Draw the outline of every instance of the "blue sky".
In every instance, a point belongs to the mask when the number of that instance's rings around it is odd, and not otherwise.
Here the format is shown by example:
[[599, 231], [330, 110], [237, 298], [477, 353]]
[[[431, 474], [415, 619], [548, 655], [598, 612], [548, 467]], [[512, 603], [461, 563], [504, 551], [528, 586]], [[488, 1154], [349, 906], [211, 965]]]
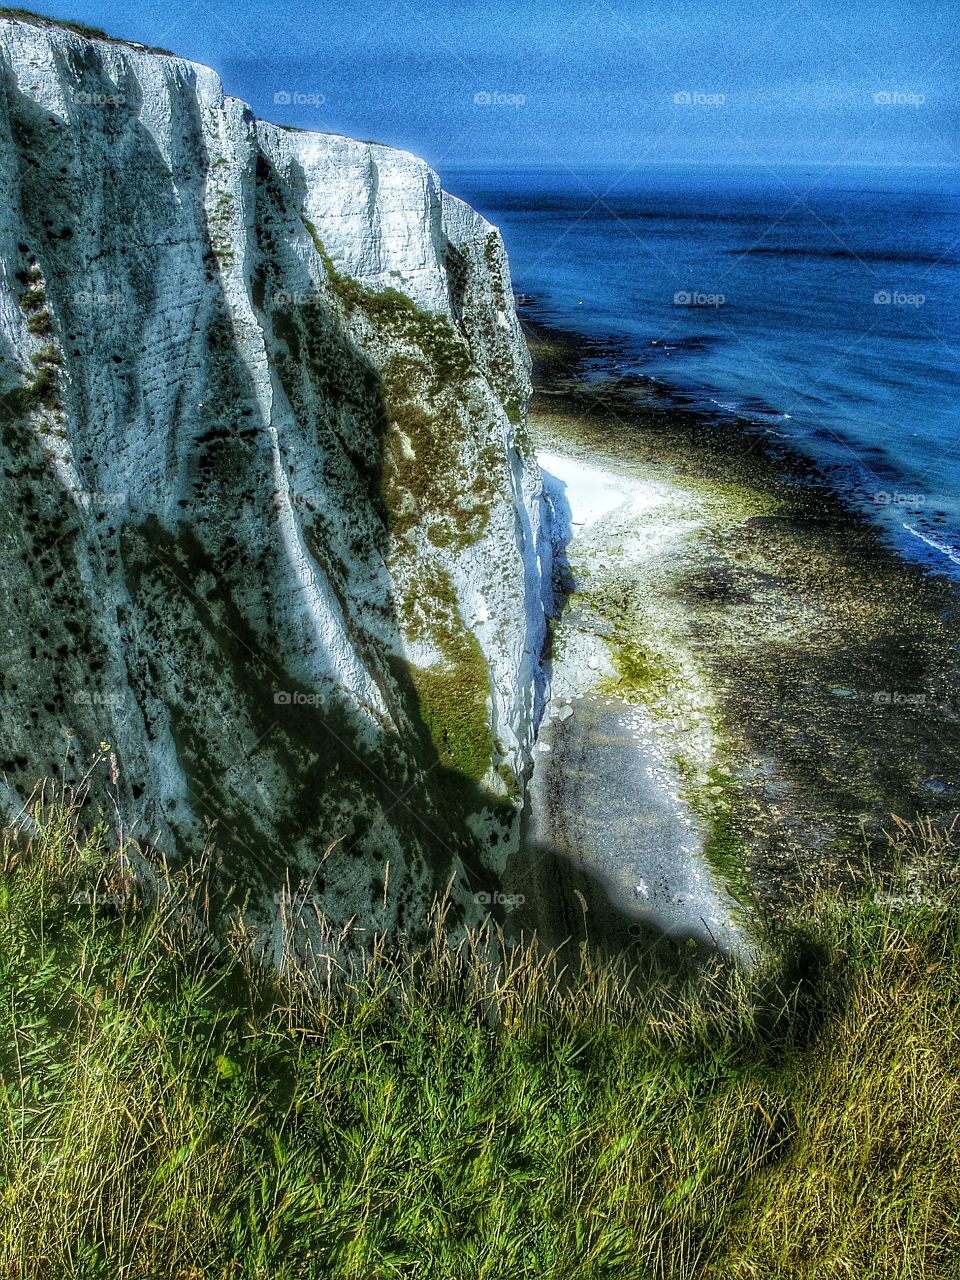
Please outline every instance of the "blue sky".
[[526, 3], [353, 0], [337, 3], [278, 0], [268, 5], [242, 0], [72, 0], [44, 6], [44, 12], [101, 26], [115, 34], [163, 46], [217, 68], [229, 92], [247, 100], [263, 118], [388, 142], [417, 152], [442, 170], [464, 165], [553, 165], [736, 162], [959, 164], [960, 114], [957, 109], [960, 30], [947, 5], [933, 0], [763, 0], [665, 0], [655, 3], [559, 0]]

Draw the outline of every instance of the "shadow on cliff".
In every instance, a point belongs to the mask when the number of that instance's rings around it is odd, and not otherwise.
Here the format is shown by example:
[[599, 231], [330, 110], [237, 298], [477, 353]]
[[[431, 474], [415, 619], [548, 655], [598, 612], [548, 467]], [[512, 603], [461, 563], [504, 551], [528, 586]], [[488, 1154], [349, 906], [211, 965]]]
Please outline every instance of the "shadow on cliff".
[[[384, 483], [387, 402], [381, 376], [343, 319], [320, 302], [308, 263], [312, 233], [300, 213], [303, 192], [258, 154], [254, 179], [257, 268], [248, 288], [270, 359], [270, 415], [237, 336], [226, 284], [240, 212], [219, 196], [209, 219], [211, 167], [196, 99], [175, 93], [169, 161], [138, 117], [138, 86], [110, 80], [98, 50], [87, 46], [64, 72], [89, 95], [108, 94], [123, 100], [105, 113], [78, 106], [69, 120], [46, 113], [5, 74], [10, 141], [20, 172], [16, 263], [9, 263], [21, 305], [42, 280], [45, 341], [58, 352], [44, 399], [15, 383], [16, 354], [3, 351], [12, 386], [4, 399], [3, 478], [5, 521], [18, 568], [8, 564], [2, 768], [16, 794], [25, 795], [40, 775], [76, 781], [105, 741], [119, 760], [118, 798], [134, 832], [183, 857], [212, 842], [220, 861], [219, 889], [263, 902], [284, 888], [288, 867], [298, 867], [334, 917], [367, 902], [374, 928], [387, 895], [401, 924], [414, 931], [427, 900], [455, 877], [455, 900], [497, 895], [501, 840], [517, 813], [442, 755], [410, 671], [386, 565], [390, 535]], [[291, 537], [338, 610], [349, 645], [379, 692], [381, 707], [361, 706], [336, 685], [303, 674], [336, 664], [305, 620], [307, 605], [289, 592]], [[125, 474], [124, 501], [101, 510], [76, 508], [35, 428], [38, 413], [46, 413], [87, 494], [110, 493]], [[541, 932], [562, 932], [580, 886], [558, 875], [558, 905]], [[182, 309], [157, 371], [147, 359], [174, 304]], [[632, 925], [611, 911], [590, 941], [618, 940]], [[88, 309], [98, 295], [125, 300], [102, 319]], [[83, 165], [92, 135], [97, 136], [97, 183]], [[133, 423], [160, 445], [139, 456]], [[98, 243], [104, 218], [116, 235], [109, 254]], [[111, 798], [104, 778], [94, 796], [109, 813]], [[493, 900], [492, 914], [509, 924], [507, 909]]]
[[[386, 567], [389, 533], [383, 493], [386, 404], [381, 378], [342, 320], [319, 302], [306, 262], [310, 240], [297, 206], [262, 154], [255, 175], [258, 268], [250, 293], [271, 359], [270, 417], [237, 336], [226, 281], [238, 211], [221, 201], [221, 226], [206, 216], [204, 178], [214, 174], [195, 97], [176, 93], [170, 162], [138, 118], [136, 85], [111, 81], [98, 51], [87, 47], [64, 72], [88, 94], [113, 94], [121, 105], [63, 120], [44, 111], [5, 75], [9, 135], [20, 172], [18, 224], [21, 293], [44, 282], [45, 340], [57, 349], [57, 395], [41, 407], [14, 384], [5, 400], [3, 483], [9, 533], [24, 568], [10, 593], [5, 654], [27, 679], [8, 671], [3, 708], [4, 770], [15, 793], [25, 795], [40, 775], [77, 781], [104, 741], [118, 758], [120, 802], [136, 833], [182, 857], [214, 842], [223, 890], [262, 902], [285, 886], [287, 867], [300, 868], [334, 915], [389, 898], [403, 924], [415, 926], [431, 896], [456, 876], [455, 898], [497, 890], [490, 864], [516, 812], [440, 755], [408, 668]], [[304, 675], [337, 665], [307, 621], [308, 601], [291, 588], [291, 556], [302, 554], [379, 696], [379, 706], [359, 706], [335, 681]], [[110, 466], [141, 448], [130, 424], [142, 424], [162, 446], [130, 464], [124, 502], [103, 511], [77, 511], [35, 429], [40, 410], [46, 408], [88, 494], [115, 486]], [[158, 295], [165, 282], [178, 303], [190, 303], [157, 371], [140, 356], [157, 348]], [[96, 294], [124, 299], [99, 325], [78, 299]], [[109, 214], [116, 241], [111, 254], [94, 253], [99, 221]], [[96, 133], [97, 183], [81, 170]], [[101, 579], [87, 590], [83, 562]], [[177, 393], [165, 398], [155, 389], [172, 380]], [[5, 361], [13, 385], [17, 362], [9, 350]], [[107, 783], [94, 796], [110, 811]]]

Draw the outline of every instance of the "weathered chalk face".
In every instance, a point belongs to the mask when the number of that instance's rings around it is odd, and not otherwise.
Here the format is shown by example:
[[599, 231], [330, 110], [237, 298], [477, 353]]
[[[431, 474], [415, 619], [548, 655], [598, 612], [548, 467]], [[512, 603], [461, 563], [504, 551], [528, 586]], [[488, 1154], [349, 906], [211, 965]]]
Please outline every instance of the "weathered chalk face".
[[422, 901], [454, 874], [459, 902], [473, 904], [472, 870], [502, 865], [538, 712], [545, 559], [538, 472], [522, 448], [529, 372], [499, 233], [441, 187], [422, 161], [385, 147], [262, 125], [204, 67], [46, 25], [0, 19], [7, 88], [0, 110], [0, 348], [2, 388], [3, 678], [1, 765], [11, 806], [42, 776], [79, 779], [105, 742], [117, 756], [119, 801], [136, 836], [186, 854], [214, 838], [224, 881], [249, 889], [268, 926], [287, 866], [307, 876], [335, 920], [359, 913], [380, 924], [422, 914]]

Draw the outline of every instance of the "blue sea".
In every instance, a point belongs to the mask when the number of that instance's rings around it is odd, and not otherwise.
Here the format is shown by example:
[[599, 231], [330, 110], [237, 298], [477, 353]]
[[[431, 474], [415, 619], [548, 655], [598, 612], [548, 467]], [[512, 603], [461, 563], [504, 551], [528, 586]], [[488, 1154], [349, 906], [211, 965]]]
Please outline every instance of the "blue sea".
[[732, 417], [756, 424], [774, 439], [813, 456], [853, 502], [881, 522], [902, 552], [936, 570], [960, 577], [960, 174], [957, 170], [850, 168], [671, 167], [638, 168], [623, 176], [615, 170], [443, 170], [444, 184], [502, 228], [517, 292], [534, 298], [542, 319], [591, 336], [620, 338], [599, 377], [612, 373], [654, 380], [716, 414], [719, 428]]

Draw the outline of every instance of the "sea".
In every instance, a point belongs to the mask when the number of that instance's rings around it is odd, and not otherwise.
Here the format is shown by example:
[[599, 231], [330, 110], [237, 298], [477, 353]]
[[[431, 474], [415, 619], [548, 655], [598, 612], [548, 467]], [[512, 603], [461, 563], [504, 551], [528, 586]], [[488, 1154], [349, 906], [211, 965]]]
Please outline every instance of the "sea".
[[445, 188], [469, 202], [502, 229], [516, 291], [530, 301], [542, 321], [612, 342], [592, 377], [627, 376], [651, 381], [717, 417], [718, 429], [733, 419], [813, 458], [850, 501], [880, 523], [902, 554], [960, 580], [960, 170], [925, 168], [695, 166], [572, 169], [441, 169]]

